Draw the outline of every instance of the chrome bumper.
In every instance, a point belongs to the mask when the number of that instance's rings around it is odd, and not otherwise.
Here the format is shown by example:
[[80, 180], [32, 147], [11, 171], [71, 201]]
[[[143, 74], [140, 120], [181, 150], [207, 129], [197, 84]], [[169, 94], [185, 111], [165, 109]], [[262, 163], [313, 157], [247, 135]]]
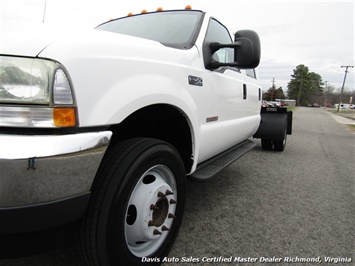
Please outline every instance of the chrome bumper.
[[0, 208], [22, 206], [37, 204], [56, 200], [66, 198], [88, 192], [90, 189], [103, 156], [109, 144], [113, 132], [107, 131], [102, 132], [74, 134], [68, 135], [35, 136], [15, 135], [0, 135]]

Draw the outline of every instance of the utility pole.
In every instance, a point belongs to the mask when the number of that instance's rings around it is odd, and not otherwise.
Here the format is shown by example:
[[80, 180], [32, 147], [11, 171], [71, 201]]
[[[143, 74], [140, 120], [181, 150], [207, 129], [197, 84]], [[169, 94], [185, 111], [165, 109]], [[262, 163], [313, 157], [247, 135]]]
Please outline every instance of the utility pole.
[[345, 73], [345, 74], [341, 90], [339, 99], [338, 110], [337, 110], [339, 113], [341, 103], [342, 101], [342, 95], [346, 79], [348, 71], [348, 69], [349, 67], [353, 68], [354, 66], [341, 66], [341, 68], [346, 68]]
[[300, 106], [300, 97], [303, 84], [303, 79], [301, 79], [301, 83], [299, 89], [298, 97], [297, 102], [297, 106]]
[[323, 82], [325, 83], [325, 93], [324, 91], [325, 96], [325, 100], [324, 105], [325, 103], [325, 108], [327, 108], [327, 91], [328, 81]]
[[271, 96], [271, 101], [273, 101], [273, 96], [275, 88], [275, 80], [273, 77], [272, 81], [272, 85]]

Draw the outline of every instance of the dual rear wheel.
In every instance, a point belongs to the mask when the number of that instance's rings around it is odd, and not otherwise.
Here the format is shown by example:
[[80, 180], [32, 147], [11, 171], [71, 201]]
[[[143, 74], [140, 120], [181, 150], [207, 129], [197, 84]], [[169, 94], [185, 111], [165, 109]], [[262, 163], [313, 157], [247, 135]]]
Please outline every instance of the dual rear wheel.
[[275, 151], [282, 151], [284, 150], [286, 146], [287, 137], [287, 133], [285, 130], [284, 137], [282, 140], [261, 139], [261, 141], [262, 149], [267, 150], [271, 150], [274, 148]]

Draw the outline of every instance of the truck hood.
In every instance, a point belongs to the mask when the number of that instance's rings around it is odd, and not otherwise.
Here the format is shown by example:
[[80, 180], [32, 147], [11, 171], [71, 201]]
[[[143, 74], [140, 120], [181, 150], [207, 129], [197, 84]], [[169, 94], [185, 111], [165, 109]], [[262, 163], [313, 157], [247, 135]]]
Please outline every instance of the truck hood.
[[52, 59], [64, 63], [68, 60], [79, 58], [98, 58], [128, 57], [137, 57], [143, 59], [147, 56], [151, 58], [156, 56], [161, 52], [148, 52], [154, 50], [169, 49], [158, 42], [131, 36], [94, 29], [93, 30], [83, 31], [69, 34], [62, 38], [52, 42], [40, 52], [38, 56], [40, 57]]
[[[75, 56], [74, 52], [81, 54], [86, 51], [91, 53], [96, 50], [113, 54], [117, 53], [118, 48], [123, 45], [128, 47], [140, 45], [141, 46], [164, 46], [157, 42], [149, 40], [100, 30], [93, 29], [91, 30], [65, 32], [55, 32], [47, 30], [38, 30], [34, 32], [14, 35], [4, 36], [4, 40], [0, 52], [0, 54], [14, 55], [18, 56], [45, 57], [57, 60], [57, 56], [61, 54], [60, 50], [65, 52]], [[113, 48], [115, 49], [109, 49], [109, 47]]]
[[58, 37], [54, 36], [53, 32], [41, 29], [37, 29], [29, 32], [18, 32], [4, 33], [1, 37], [2, 44], [0, 47], [0, 54], [12, 55], [21, 56], [28, 56], [33, 57], [38, 55], [41, 51]]

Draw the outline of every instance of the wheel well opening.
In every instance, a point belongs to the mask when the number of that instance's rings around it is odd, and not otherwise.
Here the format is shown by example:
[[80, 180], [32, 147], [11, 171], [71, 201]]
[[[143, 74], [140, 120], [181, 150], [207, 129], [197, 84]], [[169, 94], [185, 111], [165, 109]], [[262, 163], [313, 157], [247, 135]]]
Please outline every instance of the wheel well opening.
[[192, 138], [189, 124], [182, 112], [175, 108], [168, 105], [159, 104], [145, 107], [132, 114], [119, 124], [111, 126], [110, 130], [112, 130], [113, 134], [110, 145], [112, 145], [125, 139], [137, 137], [156, 138], [169, 143], [175, 147], [179, 152], [184, 163], [186, 172], [190, 172], [193, 163], [192, 156]]

